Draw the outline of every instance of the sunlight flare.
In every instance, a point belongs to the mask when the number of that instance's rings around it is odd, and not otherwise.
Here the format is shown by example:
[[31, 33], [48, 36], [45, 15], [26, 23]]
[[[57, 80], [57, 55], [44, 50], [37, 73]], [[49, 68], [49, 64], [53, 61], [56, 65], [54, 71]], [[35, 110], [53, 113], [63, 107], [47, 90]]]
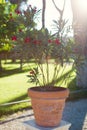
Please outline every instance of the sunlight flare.
[[78, 0], [78, 4], [81, 10], [83, 11], [87, 11], [87, 0]]

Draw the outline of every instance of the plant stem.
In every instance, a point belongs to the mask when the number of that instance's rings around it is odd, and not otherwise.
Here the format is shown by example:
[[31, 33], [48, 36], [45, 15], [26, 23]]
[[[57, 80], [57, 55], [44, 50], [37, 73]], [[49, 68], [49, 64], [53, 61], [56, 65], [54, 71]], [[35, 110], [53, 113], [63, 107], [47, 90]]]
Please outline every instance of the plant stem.
[[[63, 76], [63, 73], [65, 69], [67, 64], [65, 62], [65, 65], [64, 65], [60, 75]], [[57, 75], [56, 78], [58, 77]], [[65, 78], [64, 77], [64, 79], [65, 79]], [[62, 81], [63, 81], [63, 80], [62, 79]]]
[[44, 87], [46, 84], [46, 80], [44, 74], [43, 67], [42, 63], [41, 66], [39, 63], [38, 66], [40, 68], [42, 75], [43, 79], [43, 83]]
[[56, 64], [56, 65], [55, 76], [54, 74], [56, 81], [59, 74], [61, 67], [61, 66]]
[[54, 72], [52, 82], [53, 80], [53, 86], [54, 84], [55, 75], [57, 68], [57, 63], [54, 68]]
[[48, 59], [46, 59], [47, 69], [47, 84], [49, 84], [49, 68]]

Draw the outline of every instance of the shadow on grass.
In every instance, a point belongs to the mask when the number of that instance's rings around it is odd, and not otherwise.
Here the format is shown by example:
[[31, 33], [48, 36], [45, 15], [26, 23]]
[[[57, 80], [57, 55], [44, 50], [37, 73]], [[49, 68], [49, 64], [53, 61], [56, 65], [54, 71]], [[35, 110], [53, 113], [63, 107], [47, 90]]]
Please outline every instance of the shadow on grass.
[[[9, 64], [11, 65], [14, 64], [20, 64], [20, 60], [19, 60], [15, 62], [9, 61], [7, 59], [7, 61], [2, 64], [10, 65]], [[35, 62], [32, 58], [31, 60], [25, 61], [23, 61], [23, 64], [28, 63], [35, 63]]]
[[[18, 61], [14, 63], [13, 63], [9, 61], [5, 62], [7, 63], [2, 63], [5, 65], [7, 65], [3, 67], [0, 71], [0, 77], [4, 77], [16, 74], [21, 73], [23, 73], [29, 71], [29, 63], [33, 63], [31, 64], [35, 63], [34, 60], [30, 60], [29, 62], [23, 62], [22, 66], [22, 70], [20, 67], [20, 62]], [[26, 67], [23, 65], [27, 64], [27, 66]]]
[[0, 72], [0, 77], [4, 77], [16, 74], [21, 73], [23, 73], [29, 71], [29, 69], [28, 68], [23, 70], [19, 69], [21, 68], [15, 68], [17, 69], [12, 69], [8, 70], [4, 69], [1, 71]]
[[[2, 117], [4, 115], [12, 114], [13, 113], [28, 107], [30, 106], [28, 104], [30, 103], [19, 103], [17, 104], [12, 105], [14, 104], [6, 106], [0, 106], [0, 117]], [[28, 98], [28, 94], [26, 93], [21, 96], [19, 96], [8, 101], [8, 103], [12, 102], [16, 101], [14, 102], [19, 101], [20, 101]], [[3, 102], [3, 104], [4, 104], [4, 103]], [[23, 104], [24, 104], [24, 105], [23, 106]]]
[[28, 96], [28, 94], [26, 93], [22, 95], [12, 99], [7, 102], [11, 102], [23, 100], [27, 98]]

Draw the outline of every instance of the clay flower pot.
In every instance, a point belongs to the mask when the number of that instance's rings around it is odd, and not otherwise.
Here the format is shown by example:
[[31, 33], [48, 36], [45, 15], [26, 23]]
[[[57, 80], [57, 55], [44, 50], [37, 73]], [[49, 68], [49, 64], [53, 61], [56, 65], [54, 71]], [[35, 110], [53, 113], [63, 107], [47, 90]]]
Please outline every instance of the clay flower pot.
[[62, 113], [65, 105], [65, 101], [69, 94], [69, 90], [65, 88], [58, 87], [54, 87], [53, 90], [54, 91], [40, 91], [40, 87], [35, 87], [28, 89], [28, 94], [31, 99], [31, 102], [34, 113], [36, 123], [41, 126], [48, 127], [58, 126], [60, 123], [62, 117]]

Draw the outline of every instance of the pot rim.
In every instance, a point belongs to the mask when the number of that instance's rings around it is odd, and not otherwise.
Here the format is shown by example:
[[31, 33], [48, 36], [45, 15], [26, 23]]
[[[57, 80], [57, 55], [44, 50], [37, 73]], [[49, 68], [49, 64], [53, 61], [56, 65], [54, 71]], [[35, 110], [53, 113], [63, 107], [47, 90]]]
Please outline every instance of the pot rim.
[[60, 90], [58, 86], [58, 88], [57, 87], [53, 87], [58, 89], [58, 91], [57, 90], [55, 91], [42, 91], [38, 90], [40, 91], [36, 90], [37, 89], [40, 87], [31, 87], [33, 88], [29, 88], [28, 91], [28, 96], [34, 98], [47, 98], [45, 99], [54, 98], [67, 98], [69, 94], [69, 89], [67, 88], [60, 87]]

